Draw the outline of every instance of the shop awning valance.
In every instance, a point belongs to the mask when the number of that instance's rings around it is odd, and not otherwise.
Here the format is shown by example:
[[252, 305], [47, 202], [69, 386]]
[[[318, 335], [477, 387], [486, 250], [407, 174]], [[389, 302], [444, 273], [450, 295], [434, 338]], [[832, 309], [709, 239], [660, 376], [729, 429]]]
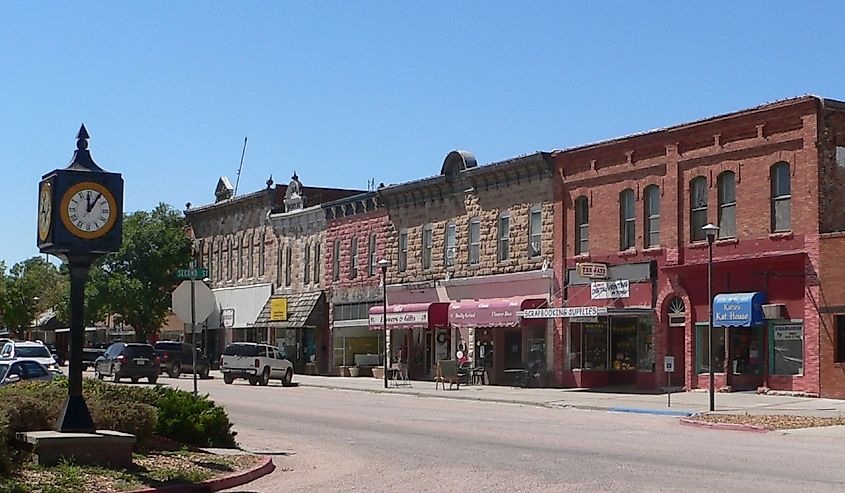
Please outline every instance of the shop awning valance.
[[715, 295], [713, 302], [713, 327], [750, 327], [764, 324], [762, 305], [766, 302], [766, 296], [764, 292], [747, 292], [743, 293], [730, 293]]
[[[257, 327], [281, 329], [291, 329], [317, 325], [322, 317], [316, 315], [319, 303], [325, 304], [325, 294], [321, 291], [280, 295], [271, 296], [265, 304], [252, 326]], [[281, 317], [276, 316], [283, 319], [274, 320], [271, 316], [271, 310], [274, 300], [285, 300], [285, 309]]]
[[[434, 302], [436, 303], [421, 303], [388, 305], [387, 310], [387, 329], [412, 329], [419, 328], [426, 329], [445, 328], [448, 324], [448, 303]], [[384, 310], [382, 306], [374, 306], [369, 309], [369, 326], [371, 330], [384, 330]]]
[[520, 298], [497, 298], [454, 302], [449, 305], [449, 322], [452, 327], [459, 328], [500, 327], [511, 327], [520, 324], [520, 318], [516, 313], [522, 310], [542, 307], [548, 304], [547, 300], [540, 298]]

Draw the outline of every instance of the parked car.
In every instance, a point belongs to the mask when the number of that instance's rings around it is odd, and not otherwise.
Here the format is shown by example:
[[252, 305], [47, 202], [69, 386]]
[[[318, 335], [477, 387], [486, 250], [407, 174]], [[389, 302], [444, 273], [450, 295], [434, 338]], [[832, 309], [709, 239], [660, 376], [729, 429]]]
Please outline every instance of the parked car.
[[97, 359], [104, 354], [108, 346], [102, 345], [100, 346], [84, 347], [82, 357], [83, 368], [86, 369], [90, 368], [94, 368]]
[[52, 380], [56, 375], [38, 361], [31, 359], [16, 359], [18, 360], [0, 361], [0, 386], [11, 384], [24, 380], [40, 380], [47, 381]]
[[108, 347], [103, 355], [97, 358], [95, 362], [95, 377], [99, 379], [110, 377], [116, 384], [123, 378], [130, 378], [133, 383], [137, 383], [142, 378], [147, 378], [150, 384], [156, 384], [160, 371], [160, 358], [156, 355], [152, 345], [140, 343], [130, 343], [118, 342]]
[[56, 362], [59, 366], [64, 366], [66, 359], [64, 356], [63, 351], [61, 351], [53, 344], [47, 342], [46, 346], [54, 358]]
[[34, 360], [45, 366], [53, 373], [60, 373], [61, 371], [57, 362], [44, 343], [37, 341], [13, 341], [5, 343], [0, 351], [0, 360], [29, 359]]
[[267, 385], [270, 379], [279, 379], [284, 386], [291, 386], [293, 376], [293, 365], [277, 347], [264, 344], [240, 342], [228, 345], [221, 356], [220, 368], [226, 384], [232, 384], [236, 378], [247, 379], [251, 385]]
[[[185, 342], [169, 341], [160, 341], [155, 343], [154, 348], [161, 361], [161, 372], [166, 373], [172, 378], [179, 378], [182, 372], [192, 373], [193, 367], [193, 356], [192, 358], [193, 345]], [[200, 350], [196, 348], [196, 357], [197, 373], [199, 377], [205, 379], [209, 378], [210, 366], [210, 362]]]

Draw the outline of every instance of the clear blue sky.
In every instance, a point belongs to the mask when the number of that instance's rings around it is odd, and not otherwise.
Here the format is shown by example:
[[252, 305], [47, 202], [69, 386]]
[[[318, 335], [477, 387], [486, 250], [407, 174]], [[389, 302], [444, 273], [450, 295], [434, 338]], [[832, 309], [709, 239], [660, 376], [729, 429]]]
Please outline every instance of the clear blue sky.
[[238, 193], [260, 190], [271, 173], [277, 182], [286, 182], [295, 169], [305, 184], [365, 189], [369, 178], [392, 184], [438, 173], [446, 153], [457, 148], [473, 151], [482, 164], [536, 151], [568, 147], [701, 118], [809, 93], [845, 100], [845, 32], [835, 19], [844, 11], [841, 2], [607, 2], [417, 2], [277, 1], [255, 2], [38, 2], [6, 0], [0, 18], [0, 140], [3, 155], [0, 218], [5, 229], [0, 256], [9, 265], [36, 254], [36, 185], [43, 173], [67, 165], [75, 145], [74, 136], [83, 121], [90, 132], [93, 157], [104, 168], [124, 174], [126, 212], [166, 202], [180, 209], [189, 201], [197, 205], [211, 202], [218, 177], [226, 174], [234, 184], [244, 137], [249, 139]]

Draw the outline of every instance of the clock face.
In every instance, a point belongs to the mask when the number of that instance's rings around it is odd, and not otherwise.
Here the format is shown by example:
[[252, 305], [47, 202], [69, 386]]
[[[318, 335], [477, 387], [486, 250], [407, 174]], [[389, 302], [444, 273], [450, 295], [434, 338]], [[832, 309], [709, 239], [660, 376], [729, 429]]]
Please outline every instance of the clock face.
[[98, 238], [108, 233], [114, 225], [117, 213], [115, 200], [113, 194], [101, 184], [93, 182], [82, 182], [71, 186], [63, 196], [60, 213], [62, 221], [69, 232], [75, 236], [85, 239], [93, 239]]
[[39, 195], [38, 210], [38, 228], [39, 238], [42, 242], [47, 240], [50, 231], [52, 215], [52, 188], [50, 182], [44, 182], [41, 186]]

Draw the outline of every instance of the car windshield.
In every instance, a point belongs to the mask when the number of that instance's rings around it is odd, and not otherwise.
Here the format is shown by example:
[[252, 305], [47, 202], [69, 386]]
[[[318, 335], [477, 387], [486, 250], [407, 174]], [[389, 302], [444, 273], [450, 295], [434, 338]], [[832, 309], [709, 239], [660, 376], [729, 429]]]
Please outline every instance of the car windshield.
[[20, 358], [47, 358], [51, 356], [48, 349], [43, 346], [20, 346], [16, 348], [16, 356]]
[[150, 358], [154, 357], [154, 351], [152, 346], [146, 345], [127, 345], [123, 354], [128, 357], [145, 357]]
[[223, 355], [228, 356], [239, 356], [254, 357], [258, 355], [258, 347], [254, 345], [234, 345], [234, 344], [227, 347], [224, 351]]
[[10, 365], [8, 364], [0, 364], [0, 381], [1, 381], [6, 378], [5, 377], [9, 369]]

